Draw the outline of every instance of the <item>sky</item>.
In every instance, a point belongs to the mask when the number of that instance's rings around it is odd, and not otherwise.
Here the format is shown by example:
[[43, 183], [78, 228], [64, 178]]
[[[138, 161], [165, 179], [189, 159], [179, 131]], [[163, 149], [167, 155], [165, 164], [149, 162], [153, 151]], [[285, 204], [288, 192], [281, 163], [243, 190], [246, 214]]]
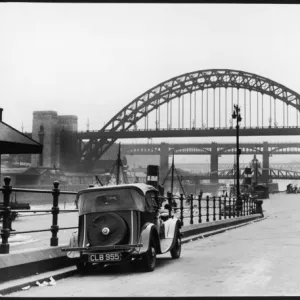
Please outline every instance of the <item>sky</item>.
[[[300, 93], [300, 70], [299, 66], [300, 40], [300, 5], [255, 4], [93, 4], [67, 3], [63, 4], [47, 3], [0, 3], [0, 106], [4, 109], [3, 121], [20, 130], [32, 132], [32, 111], [47, 110], [54, 110], [60, 115], [78, 115], [78, 130], [87, 130], [87, 119], [90, 124], [90, 130], [99, 130], [120, 110], [135, 98], [161, 82], [184, 73], [206, 69], [223, 68], [239, 70], [253, 73], [269, 78], [282, 84]], [[241, 141], [257, 141], [256, 137], [242, 137]], [[281, 137], [280, 140], [297, 141], [298, 137]], [[225, 141], [234, 142], [234, 138], [230, 139], [218, 138], [213, 141]], [[261, 137], [260, 141], [274, 141], [274, 138]], [[195, 139], [176, 139], [179, 141], [195, 142]], [[206, 138], [203, 142], [211, 142], [212, 138]], [[162, 141], [155, 138], [154, 142]]]

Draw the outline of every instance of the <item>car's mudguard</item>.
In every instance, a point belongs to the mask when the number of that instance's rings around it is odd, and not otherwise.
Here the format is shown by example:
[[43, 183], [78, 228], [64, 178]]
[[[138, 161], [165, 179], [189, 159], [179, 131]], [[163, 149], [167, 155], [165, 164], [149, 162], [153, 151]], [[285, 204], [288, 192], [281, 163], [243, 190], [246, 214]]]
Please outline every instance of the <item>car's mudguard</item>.
[[149, 248], [149, 246], [151, 234], [154, 234], [158, 242], [158, 249], [157, 253], [160, 253], [161, 251], [161, 247], [159, 241], [157, 229], [155, 225], [151, 223], [147, 223], [143, 226], [140, 237], [139, 244], [140, 244], [144, 245], [135, 250], [137, 250], [139, 254], [146, 253]]
[[[73, 232], [71, 238], [70, 237], [69, 247], [72, 248], [79, 247], [78, 242], [78, 231], [74, 231], [76, 232]], [[70, 258], [79, 258], [80, 256], [80, 251], [68, 251], [67, 253], [67, 257]]]
[[165, 230], [165, 238], [163, 239], [161, 239], [161, 253], [165, 253], [171, 250], [175, 243], [175, 239], [177, 231], [178, 230], [180, 229], [180, 220], [176, 218], [171, 218], [164, 222]]

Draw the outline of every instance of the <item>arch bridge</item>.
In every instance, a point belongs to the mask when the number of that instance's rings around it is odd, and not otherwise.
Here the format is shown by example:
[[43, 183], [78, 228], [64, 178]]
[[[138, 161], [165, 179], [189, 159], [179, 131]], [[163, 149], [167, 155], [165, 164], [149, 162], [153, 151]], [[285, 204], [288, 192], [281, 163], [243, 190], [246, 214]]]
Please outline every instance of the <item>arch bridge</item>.
[[300, 135], [299, 125], [300, 95], [282, 84], [262, 76], [247, 72], [228, 69], [210, 69], [186, 73], [172, 78], [157, 85], [143, 93], [133, 100], [108, 121], [100, 131], [78, 132], [78, 138], [80, 142], [87, 140], [86, 144], [81, 143], [81, 159], [87, 168], [91, 168], [96, 161], [110, 148], [117, 139], [122, 138], [182, 137], [219, 136], [235, 136], [236, 132], [234, 123], [231, 117], [234, 103], [240, 105], [241, 109], [242, 121], [240, 125], [240, 136], [291, 135]]

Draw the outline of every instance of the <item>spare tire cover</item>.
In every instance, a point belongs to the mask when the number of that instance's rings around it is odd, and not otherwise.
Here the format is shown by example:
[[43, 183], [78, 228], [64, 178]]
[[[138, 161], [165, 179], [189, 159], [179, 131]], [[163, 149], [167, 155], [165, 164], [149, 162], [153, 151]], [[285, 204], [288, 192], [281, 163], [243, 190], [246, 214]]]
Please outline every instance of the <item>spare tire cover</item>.
[[115, 245], [119, 243], [123, 240], [126, 235], [127, 231], [127, 226], [125, 221], [118, 214], [112, 213], [106, 213], [97, 216], [92, 222], [88, 228], [87, 234], [89, 243], [93, 246], [102, 246]]

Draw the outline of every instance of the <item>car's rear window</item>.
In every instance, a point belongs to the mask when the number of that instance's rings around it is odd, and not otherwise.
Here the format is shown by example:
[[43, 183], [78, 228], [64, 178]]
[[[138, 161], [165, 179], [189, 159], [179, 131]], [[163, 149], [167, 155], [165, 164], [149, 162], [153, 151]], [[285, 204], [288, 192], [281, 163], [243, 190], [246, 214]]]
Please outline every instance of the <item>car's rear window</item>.
[[78, 198], [78, 205], [79, 215], [96, 212], [124, 210], [134, 210], [145, 211], [145, 198], [142, 194], [135, 190], [127, 188], [127, 189], [102, 190], [90, 191], [80, 194]]

